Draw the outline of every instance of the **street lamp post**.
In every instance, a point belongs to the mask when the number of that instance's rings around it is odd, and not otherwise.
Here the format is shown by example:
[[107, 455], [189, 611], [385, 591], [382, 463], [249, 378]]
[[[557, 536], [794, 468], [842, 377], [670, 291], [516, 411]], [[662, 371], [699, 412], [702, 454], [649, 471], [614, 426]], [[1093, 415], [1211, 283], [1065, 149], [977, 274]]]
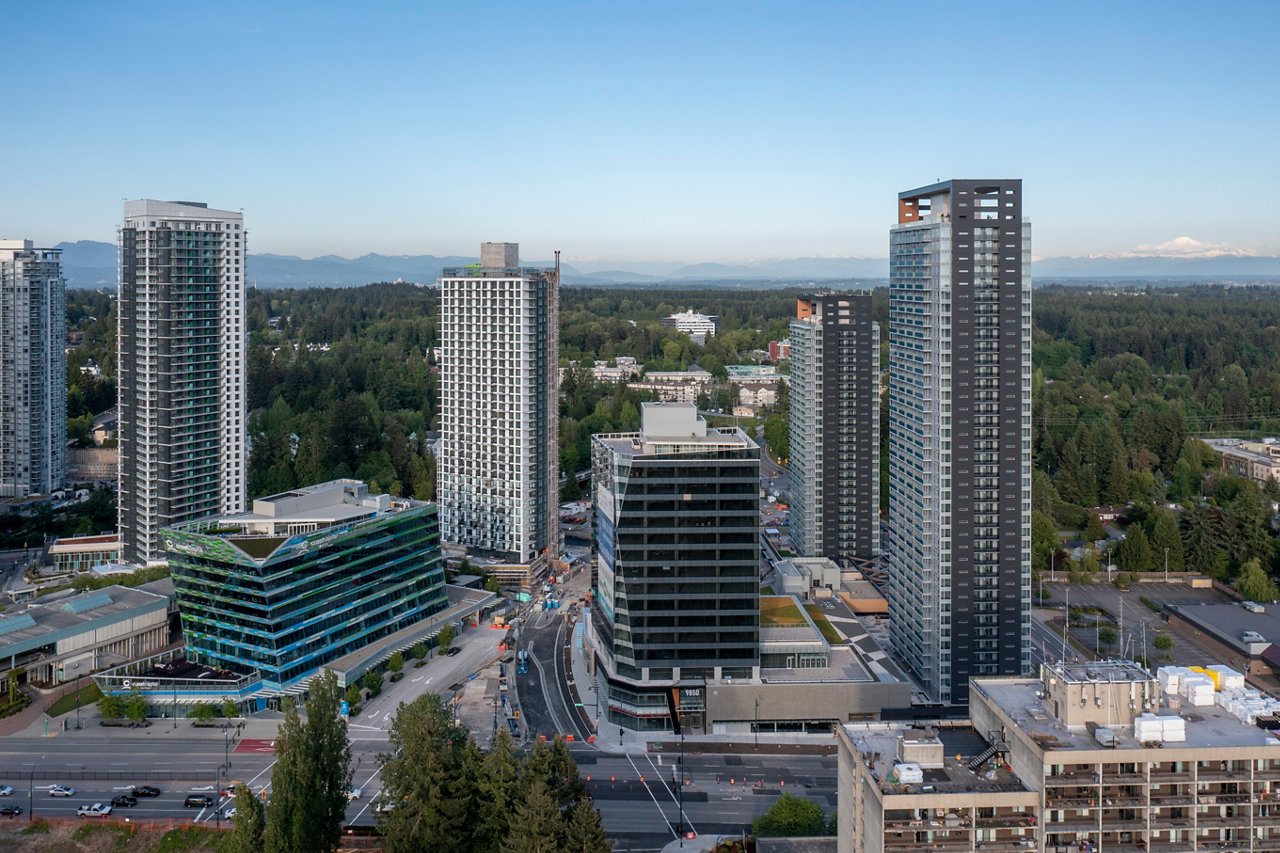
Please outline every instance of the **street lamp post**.
[[1169, 548], [1165, 546], [1164, 551], [1164, 581], [1167, 585], [1168, 581], [1168, 560]]
[[28, 791], [29, 799], [29, 822], [32, 822], [34, 818], [34, 789], [33, 785], [35, 772], [40, 763], [44, 760], [45, 756], [41, 756], [32, 766], [29, 776], [29, 787]]
[[679, 814], [680, 842], [679, 846], [682, 848], [685, 835], [683, 803], [683, 796], [684, 780], [683, 776], [684, 748], [684, 734], [682, 725], [680, 739], [681, 751], [678, 764], [679, 770], [678, 804]]
[[759, 723], [759, 710], [760, 700], [757, 695], [754, 702], [755, 708], [754, 744], [757, 749], [758, 747]]

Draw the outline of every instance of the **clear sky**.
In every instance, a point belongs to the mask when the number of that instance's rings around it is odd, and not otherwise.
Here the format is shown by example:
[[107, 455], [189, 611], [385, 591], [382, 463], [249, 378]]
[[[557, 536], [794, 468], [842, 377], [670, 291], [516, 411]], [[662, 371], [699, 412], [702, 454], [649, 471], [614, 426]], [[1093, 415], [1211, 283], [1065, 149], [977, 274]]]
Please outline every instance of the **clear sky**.
[[1182, 237], [1280, 255], [1280, 101], [1276, 61], [1280, 2], [998, 2], [664, 2], [348, 2], [14, 3], [1, 17], [0, 79], [6, 96], [0, 126], [0, 237], [113, 241], [123, 198], [188, 199], [245, 211], [252, 251], [291, 254], [475, 254], [482, 239], [519, 241], [524, 256], [541, 258], [560, 247], [569, 260], [737, 261], [796, 256], [885, 256], [897, 192], [948, 177], [1021, 177], [1037, 256], [1120, 252]]

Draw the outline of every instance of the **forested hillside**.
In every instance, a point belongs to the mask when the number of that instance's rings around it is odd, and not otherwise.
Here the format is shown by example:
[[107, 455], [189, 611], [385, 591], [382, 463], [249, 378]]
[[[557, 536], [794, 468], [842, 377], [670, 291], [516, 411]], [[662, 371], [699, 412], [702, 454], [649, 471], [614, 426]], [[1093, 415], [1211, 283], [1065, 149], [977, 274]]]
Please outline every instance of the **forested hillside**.
[[[1167, 547], [1171, 565], [1231, 578], [1253, 559], [1269, 570], [1277, 563], [1270, 502], [1280, 496], [1274, 483], [1264, 489], [1223, 473], [1218, 459], [1196, 436], [1280, 434], [1280, 294], [1275, 289], [1206, 287], [1091, 291], [1077, 287], [1049, 287], [1034, 292], [1034, 566], [1073, 567], [1059, 548], [1055, 530], [1084, 530], [1091, 525], [1086, 506], [1134, 503], [1126, 544], [1113, 555], [1126, 569], [1162, 568]], [[425, 498], [434, 497], [436, 472], [426, 439], [437, 428], [438, 374], [431, 350], [438, 345], [439, 324], [437, 291], [403, 284], [377, 284], [355, 289], [255, 290], [249, 291], [249, 381], [252, 445], [250, 494], [260, 495], [339, 476], [357, 476], [384, 490]], [[643, 394], [593, 381], [588, 368], [594, 360], [631, 355], [651, 370], [681, 369], [697, 364], [723, 378], [725, 365], [746, 360], [772, 340], [785, 338], [798, 290], [567, 288], [562, 293], [561, 363], [567, 366], [561, 406], [562, 471], [571, 472], [587, 467], [591, 433], [637, 429]], [[83, 334], [84, 344], [70, 354], [69, 418], [80, 420], [113, 404], [114, 322], [112, 301], [100, 294], [74, 290], [68, 294], [69, 327]], [[702, 346], [657, 323], [662, 316], [687, 309], [721, 316], [720, 333]], [[773, 415], [765, 434], [785, 449], [784, 415]], [[103, 378], [91, 379], [78, 371], [90, 358], [103, 368]], [[881, 289], [874, 300], [882, 326], [887, 320], [887, 295]]]

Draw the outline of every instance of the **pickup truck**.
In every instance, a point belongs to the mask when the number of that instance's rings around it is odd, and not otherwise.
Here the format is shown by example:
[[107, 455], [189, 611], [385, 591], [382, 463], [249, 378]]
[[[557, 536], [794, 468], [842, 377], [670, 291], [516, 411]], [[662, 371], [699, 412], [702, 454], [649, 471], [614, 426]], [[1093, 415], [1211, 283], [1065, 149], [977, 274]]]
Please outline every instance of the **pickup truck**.
[[86, 805], [80, 806], [77, 810], [77, 814], [82, 817], [87, 817], [91, 816], [104, 817], [109, 816], [112, 810], [111, 806], [100, 803], [96, 803], [92, 805]]

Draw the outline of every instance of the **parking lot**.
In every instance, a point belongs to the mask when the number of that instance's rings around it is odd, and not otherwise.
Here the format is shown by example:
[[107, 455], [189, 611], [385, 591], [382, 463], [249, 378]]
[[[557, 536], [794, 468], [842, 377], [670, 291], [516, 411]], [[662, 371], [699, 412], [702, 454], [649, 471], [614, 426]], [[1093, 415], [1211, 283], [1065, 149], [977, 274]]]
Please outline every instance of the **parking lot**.
[[[1102, 656], [1146, 657], [1154, 666], [1170, 662], [1180, 665], [1201, 665], [1224, 662], [1172, 630], [1163, 618], [1144, 603], [1144, 598], [1157, 605], [1175, 604], [1224, 603], [1233, 600], [1214, 589], [1194, 589], [1183, 584], [1167, 583], [1133, 583], [1128, 591], [1122, 591], [1109, 582], [1082, 584], [1046, 583], [1042, 586], [1049, 595], [1042, 607], [1035, 608], [1035, 619], [1040, 625], [1033, 625], [1033, 655], [1038, 663], [1044, 657], [1055, 659], [1060, 656], [1062, 612], [1069, 602], [1070, 607], [1099, 608], [1105, 615], [1104, 621], [1119, 635], [1117, 643], [1102, 649]], [[1097, 652], [1099, 631], [1097, 627], [1072, 628], [1071, 637], [1086, 648]], [[1154, 648], [1155, 637], [1167, 633], [1174, 638], [1174, 648], [1166, 653]], [[1081, 653], [1078, 647], [1069, 646], [1067, 654], [1074, 656]]]

